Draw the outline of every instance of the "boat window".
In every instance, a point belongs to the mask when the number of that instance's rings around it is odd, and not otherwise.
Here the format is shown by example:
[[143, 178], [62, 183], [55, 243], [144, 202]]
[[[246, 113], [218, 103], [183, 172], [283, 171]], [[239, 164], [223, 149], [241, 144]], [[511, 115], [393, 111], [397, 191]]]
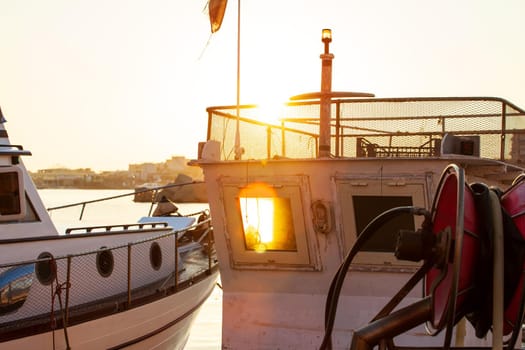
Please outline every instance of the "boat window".
[[289, 198], [267, 197], [241, 197], [239, 200], [243, 225], [245, 245], [247, 250], [262, 252], [270, 250], [297, 251], [297, 247], [294, 230], [291, 207]]
[[22, 174], [20, 170], [14, 167], [7, 167], [5, 168], [0, 168], [0, 221], [8, 221], [23, 218], [26, 209], [25, 198], [22, 182]]
[[[364, 196], [358, 195], [352, 197], [355, 214], [356, 231], [359, 236], [365, 227], [375, 218], [382, 213], [389, 209], [404, 206], [412, 206], [412, 198], [408, 196]], [[414, 231], [414, 221], [413, 216], [406, 214], [402, 214], [397, 217], [389, 221], [380, 227], [377, 231], [363, 246], [362, 251], [377, 252], [394, 252], [398, 233], [400, 229], [406, 229]]]
[[[414, 206], [428, 208], [430, 193], [430, 178], [425, 175], [418, 176], [414, 175], [366, 178], [339, 177], [335, 179], [336, 188], [339, 204], [339, 216], [342, 223], [342, 236], [344, 255], [351, 249], [358, 236], [369, 223], [380, 214], [391, 208], [405, 206]], [[422, 223], [422, 217], [416, 217], [406, 214], [401, 215], [387, 222], [366, 243], [354, 260], [357, 264], [384, 265], [412, 265], [416, 263], [398, 260], [394, 255], [395, 246], [399, 229], [413, 230], [420, 227]]]
[[309, 270], [315, 270], [321, 268], [316, 253], [318, 249], [315, 234], [306, 223], [305, 213], [309, 213], [309, 208], [306, 204], [307, 182], [304, 176], [283, 176], [277, 182], [275, 178], [267, 179], [261, 177], [246, 185], [246, 179], [225, 177], [221, 179], [224, 203], [226, 231], [228, 236], [230, 259], [233, 268], [244, 269], [274, 269], [288, 270], [292, 269]]

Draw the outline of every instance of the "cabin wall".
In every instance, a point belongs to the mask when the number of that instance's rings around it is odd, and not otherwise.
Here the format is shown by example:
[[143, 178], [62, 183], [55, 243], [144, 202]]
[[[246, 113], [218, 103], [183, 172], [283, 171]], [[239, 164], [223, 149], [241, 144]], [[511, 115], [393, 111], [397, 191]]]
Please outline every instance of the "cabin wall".
[[[353, 187], [357, 193], [380, 196], [395, 193], [401, 193], [411, 196], [413, 189], [417, 189], [416, 202], [412, 205], [430, 208], [433, 193], [442, 171], [447, 163], [418, 161], [358, 160], [344, 160], [270, 161], [265, 162], [253, 161], [203, 164], [204, 171], [208, 186], [207, 191], [210, 195], [210, 207], [219, 258], [221, 265], [221, 277], [226, 293], [229, 288], [236, 291], [272, 292], [325, 293], [335, 272], [355, 240], [355, 232], [351, 232], [351, 214], [347, 211], [352, 208], [350, 193]], [[305, 232], [300, 233], [308, 239], [309, 259], [307, 263], [294, 265], [290, 264], [280, 266], [278, 259], [273, 258], [266, 262], [261, 258], [254, 259], [254, 264], [239, 264], [235, 257], [236, 249], [243, 248], [232, 239], [240, 240], [242, 235], [231, 219], [232, 212], [227, 212], [228, 203], [235, 195], [230, 188], [241, 188], [254, 181], [264, 181], [270, 183], [295, 182], [301, 192], [299, 197], [302, 217], [298, 217]], [[326, 203], [330, 209], [331, 228], [329, 233], [316, 233], [313, 224], [312, 203], [319, 201]], [[392, 271], [395, 259], [387, 259], [375, 264], [372, 256], [361, 261], [369, 265], [377, 264]], [[415, 268], [414, 264], [397, 262], [401, 270], [411, 271]], [[295, 280], [299, 275], [301, 280], [299, 287]], [[257, 283], [262, 279], [265, 283]]]
[[[206, 180], [223, 289], [223, 347], [228, 348], [247, 348], [257, 344], [257, 348], [269, 349], [279, 347], [292, 349], [297, 345], [311, 344], [311, 348], [318, 348], [323, 334], [326, 297], [334, 275], [356, 239], [353, 196], [372, 196], [380, 202], [382, 197], [409, 198], [414, 206], [430, 209], [443, 170], [450, 163], [450, 159], [435, 160], [344, 159], [280, 160], [201, 163]], [[359, 252], [346, 277], [339, 300], [334, 337], [334, 349], [348, 349], [354, 331], [366, 324], [381, 310], [415, 272], [421, 263], [396, 260], [392, 252], [374, 252]], [[298, 187], [298, 193], [293, 199], [300, 208], [300, 215], [294, 214], [295, 234], [307, 240], [307, 260], [290, 261], [285, 251], [279, 259], [280, 252], [255, 252], [245, 249], [239, 211], [239, 193], [250, 184], [262, 181], [275, 185], [277, 193], [285, 194], [285, 187]], [[442, 337], [429, 337], [422, 324], [396, 339], [396, 345], [425, 344], [439, 346], [444, 343]], [[330, 223], [328, 232], [320, 232], [315, 226], [313, 203], [321, 203], [329, 208]], [[403, 301], [401, 307], [420, 300], [423, 290], [421, 281]], [[471, 342], [474, 338], [471, 326], [465, 328], [466, 339]], [[421, 218], [415, 220], [415, 229], [420, 228]]]

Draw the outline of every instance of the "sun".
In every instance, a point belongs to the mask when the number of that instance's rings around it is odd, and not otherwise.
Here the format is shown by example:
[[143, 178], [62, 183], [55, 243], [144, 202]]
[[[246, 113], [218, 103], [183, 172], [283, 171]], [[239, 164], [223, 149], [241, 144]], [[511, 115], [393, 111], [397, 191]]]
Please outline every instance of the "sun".
[[242, 88], [244, 95], [243, 101], [249, 101], [257, 106], [256, 114], [253, 118], [265, 123], [276, 125], [280, 124], [285, 112], [286, 103], [292, 95], [292, 89], [284, 84], [274, 86], [274, 83], [268, 82], [268, 78], [261, 77], [260, 79], [256, 79], [245, 82]]
[[258, 112], [257, 119], [266, 123], [277, 125], [281, 123], [281, 119], [284, 117], [285, 107], [285, 102], [274, 98], [268, 98], [257, 105]]

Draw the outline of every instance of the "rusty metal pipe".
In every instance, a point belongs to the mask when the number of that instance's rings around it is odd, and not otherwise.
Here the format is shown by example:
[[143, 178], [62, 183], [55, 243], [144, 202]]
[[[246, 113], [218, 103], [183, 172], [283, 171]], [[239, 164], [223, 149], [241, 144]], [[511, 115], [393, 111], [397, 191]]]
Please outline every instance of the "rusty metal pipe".
[[358, 330], [354, 333], [352, 340], [351, 349], [356, 350], [371, 350], [374, 346], [378, 345], [381, 340], [385, 339], [392, 338], [413, 328], [430, 319], [431, 315], [431, 298], [428, 297], [418, 302], [414, 303], [387, 316], [371, 323], [365, 327]]

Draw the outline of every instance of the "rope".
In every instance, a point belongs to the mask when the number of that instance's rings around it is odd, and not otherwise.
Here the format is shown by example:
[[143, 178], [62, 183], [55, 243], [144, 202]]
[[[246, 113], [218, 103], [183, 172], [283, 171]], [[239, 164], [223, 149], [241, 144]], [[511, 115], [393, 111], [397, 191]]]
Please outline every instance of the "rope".
[[59, 304], [60, 310], [62, 317], [62, 321], [66, 345], [66, 349], [69, 350], [71, 349], [68, 336], [67, 329], [67, 321], [66, 323], [64, 312], [61, 295], [63, 289], [71, 287], [67, 282], [59, 283], [58, 278], [57, 267], [55, 259], [51, 258], [49, 262], [51, 266], [50, 267], [54, 273], [55, 277], [56, 288], [51, 287], [51, 303], [50, 322], [50, 326], [52, 330], [53, 349], [56, 349], [55, 336], [55, 332], [57, 324], [55, 316], [54, 306], [55, 304], [55, 298], [57, 298]]

